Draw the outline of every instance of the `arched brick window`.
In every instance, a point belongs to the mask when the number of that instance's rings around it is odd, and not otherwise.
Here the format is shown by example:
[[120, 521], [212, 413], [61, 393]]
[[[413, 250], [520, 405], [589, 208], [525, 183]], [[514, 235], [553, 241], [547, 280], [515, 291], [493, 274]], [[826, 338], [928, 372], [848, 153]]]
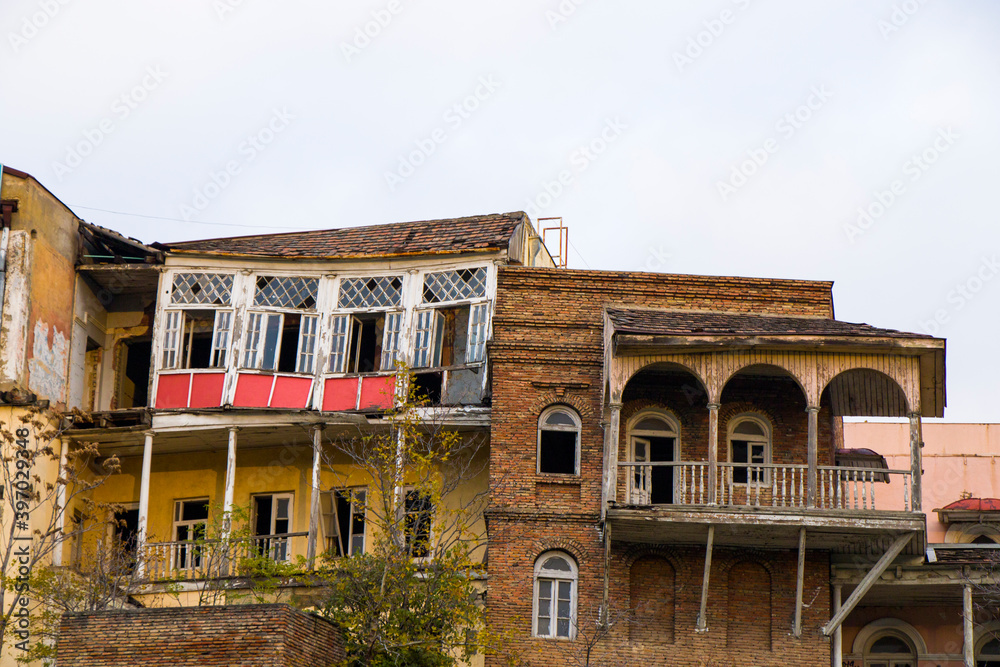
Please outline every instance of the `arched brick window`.
[[727, 634], [727, 646], [771, 651], [771, 623], [772, 605], [771, 578], [769, 572], [759, 564], [748, 560], [735, 564], [729, 571], [728, 579]]
[[664, 557], [646, 556], [635, 561], [630, 570], [630, 602], [635, 614], [630, 624], [630, 639], [635, 642], [654, 643], [674, 643], [675, 589], [675, 569]]
[[537, 473], [544, 474], [578, 475], [580, 468], [580, 442], [581, 420], [578, 414], [570, 406], [554, 405], [542, 412], [538, 424], [538, 432]]

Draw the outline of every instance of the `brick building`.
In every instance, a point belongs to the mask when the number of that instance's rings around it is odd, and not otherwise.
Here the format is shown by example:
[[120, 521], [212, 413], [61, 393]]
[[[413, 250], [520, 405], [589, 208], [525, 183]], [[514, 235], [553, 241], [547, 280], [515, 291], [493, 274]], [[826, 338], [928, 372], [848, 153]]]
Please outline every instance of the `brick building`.
[[[491, 623], [507, 631], [537, 664], [552, 664], [584, 650], [604, 620], [613, 621], [608, 638], [596, 643], [595, 656], [606, 664], [828, 665], [845, 617], [865, 595], [866, 587], [898, 554], [923, 555], [927, 536], [921, 505], [921, 418], [944, 414], [944, 340], [834, 320], [831, 283], [799, 281], [508, 268], [499, 272], [493, 356], [492, 476], [499, 488], [490, 505], [489, 608]], [[891, 470], [843, 447], [842, 416], [908, 416], [910, 445], [907, 466]], [[868, 578], [844, 589], [831, 587], [831, 557], [852, 556]], [[891, 477], [903, 496], [876, 507], [874, 486]]]

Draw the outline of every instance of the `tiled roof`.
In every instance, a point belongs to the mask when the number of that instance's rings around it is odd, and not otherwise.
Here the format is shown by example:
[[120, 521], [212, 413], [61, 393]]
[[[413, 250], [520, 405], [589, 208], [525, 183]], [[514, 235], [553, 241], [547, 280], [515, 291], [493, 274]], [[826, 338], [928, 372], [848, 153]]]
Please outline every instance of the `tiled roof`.
[[518, 224], [528, 220], [524, 212], [514, 212], [459, 218], [287, 233], [248, 236], [155, 244], [157, 248], [173, 251], [250, 256], [279, 257], [339, 258], [468, 252], [506, 248]]
[[775, 316], [713, 312], [624, 309], [608, 309], [608, 314], [617, 332], [624, 333], [652, 335], [708, 336], [731, 335], [751, 336], [768, 335], [861, 336], [903, 338], [926, 338], [923, 334], [910, 333], [824, 318]]
[[1000, 511], [1000, 499], [992, 498], [968, 498], [955, 501], [936, 511], [973, 511], [977, 512], [984, 511], [992, 511], [990, 512]]
[[936, 563], [945, 564], [961, 564], [984, 565], [995, 567], [1000, 561], [1000, 545], [980, 545], [950, 544], [946, 545], [934, 545], [933, 549]]

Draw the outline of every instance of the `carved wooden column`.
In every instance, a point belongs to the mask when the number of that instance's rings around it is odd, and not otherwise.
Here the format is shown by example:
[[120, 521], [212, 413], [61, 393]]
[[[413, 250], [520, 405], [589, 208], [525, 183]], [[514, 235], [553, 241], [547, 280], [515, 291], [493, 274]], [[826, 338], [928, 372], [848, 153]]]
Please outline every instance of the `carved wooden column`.
[[707, 405], [709, 412], [708, 443], [708, 504], [715, 505], [717, 501], [718, 461], [718, 430], [719, 412], [720, 404], [716, 403], [710, 403]]

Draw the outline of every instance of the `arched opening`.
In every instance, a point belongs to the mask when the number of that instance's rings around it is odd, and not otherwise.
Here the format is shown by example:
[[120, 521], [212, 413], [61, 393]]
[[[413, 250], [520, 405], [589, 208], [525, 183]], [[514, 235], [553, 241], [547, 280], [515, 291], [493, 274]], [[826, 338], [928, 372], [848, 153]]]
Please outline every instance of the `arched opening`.
[[566, 405], [554, 405], [545, 409], [539, 417], [537, 451], [537, 473], [542, 474], [579, 475], [581, 419], [576, 411]]
[[631, 607], [635, 611], [630, 623], [630, 639], [635, 642], [654, 643], [674, 643], [675, 591], [675, 570], [667, 560], [661, 557], [647, 556], [639, 559], [631, 566], [629, 578]]
[[768, 484], [771, 476], [767, 467], [771, 462], [771, 424], [762, 414], [746, 413], [735, 417], [729, 421], [728, 436], [728, 459], [734, 466], [728, 469], [730, 481], [735, 484]]
[[916, 667], [916, 660], [917, 656], [915, 647], [904, 633], [893, 630], [887, 630], [872, 637], [864, 655], [865, 667]]
[[896, 380], [881, 372], [871, 369], [856, 368], [841, 372], [828, 382], [822, 393], [823, 402], [828, 402], [833, 416], [905, 417], [910, 409], [904, 392]]
[[639, 412], [629, 420], [627, 425], [630, 461], [636, 463], [648, 463], [648, 466], [632, 466], [629, 478], [629, 495], [633, 504], [670, 504], [674, 503], [675, 483], [674, 465], [666, 465], [680, 460], [680, 427], [674, 418], [661, 410], [648, 409]]
[[735, 564], [728, 573], [727, 647], [771, 651], [771, 578], [768, 570], [758, 563], [750, 561], [743, 561]]
[[995, 631], [985, 633], [977, 643], [975, 653], [976, 663], [976, 667], [1000, 667], [1000, 640]]

